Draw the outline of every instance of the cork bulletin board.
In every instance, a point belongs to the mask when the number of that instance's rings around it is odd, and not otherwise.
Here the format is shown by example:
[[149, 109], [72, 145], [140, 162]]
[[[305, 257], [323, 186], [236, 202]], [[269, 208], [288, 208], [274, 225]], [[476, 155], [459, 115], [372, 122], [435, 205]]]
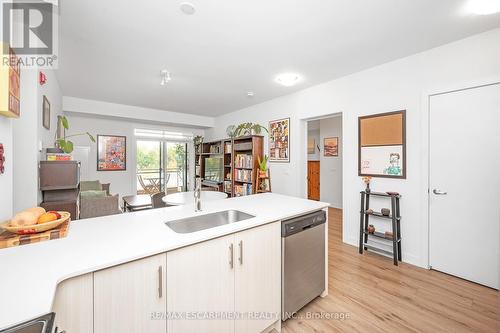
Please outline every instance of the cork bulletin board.
[[406, 127], [405, 110], [400, 111], [371, 115], [358, 118], [358, 132], [359, 136], [358, 151], [358, 175], [365, 176], [395, 178], [406, 179]]

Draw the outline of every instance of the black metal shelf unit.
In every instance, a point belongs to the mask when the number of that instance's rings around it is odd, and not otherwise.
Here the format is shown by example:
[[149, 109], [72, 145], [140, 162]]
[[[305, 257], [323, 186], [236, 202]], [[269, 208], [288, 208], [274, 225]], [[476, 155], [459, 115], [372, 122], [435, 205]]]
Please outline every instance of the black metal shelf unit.
[[[400, 201], [401, 195], [397, 194], [390, 194], [378, 192], [373, 192], [361, 191], [360, 228], [359, 249], [359, 253], [362, 254], [364, 250], [372, 250], [393, 256], [394, 265], [398, 266], [398, 261], [402, 261], [401, 240], [400, 221], [401, 223], [400, 206]], [[378, 218], [387, 219], [391, 220], [392, 236], [393, 237], [389, 238], [384, 234], [379, 232], [369, 233], [368, 230], [370, 216]], [[386, 197], [391, 199], [391, 215], [384, 215], [378, 212], [373, 212], [369, 207], [371, 195], [381, 197]], [[392, 242], [392, 251], [388, 251], [377, 247], [372, 244], [368, 244], [369, 236], [387, 240]]]

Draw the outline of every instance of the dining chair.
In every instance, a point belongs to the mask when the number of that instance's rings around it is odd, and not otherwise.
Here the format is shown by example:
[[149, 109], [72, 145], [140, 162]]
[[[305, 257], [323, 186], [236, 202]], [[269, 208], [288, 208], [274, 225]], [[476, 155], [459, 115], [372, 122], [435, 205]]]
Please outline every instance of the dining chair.
[[152, 205], [153, 209], [158, 208], [166, 207], [167, 206], [165, 202], [162, 200], [165, 196], [165, 192], [159, 192], [152, 195], [151, 196]]

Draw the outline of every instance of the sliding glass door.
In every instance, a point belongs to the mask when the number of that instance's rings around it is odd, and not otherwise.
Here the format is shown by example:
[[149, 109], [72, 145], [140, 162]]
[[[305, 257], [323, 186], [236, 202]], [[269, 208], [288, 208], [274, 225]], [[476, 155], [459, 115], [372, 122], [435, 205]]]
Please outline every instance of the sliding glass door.
[[159, 192], [171, 193], [187, 191], [187, 144], [184, 142], [174, 142], [159, 140], [137, 139], [137, 194], [153, 194]]

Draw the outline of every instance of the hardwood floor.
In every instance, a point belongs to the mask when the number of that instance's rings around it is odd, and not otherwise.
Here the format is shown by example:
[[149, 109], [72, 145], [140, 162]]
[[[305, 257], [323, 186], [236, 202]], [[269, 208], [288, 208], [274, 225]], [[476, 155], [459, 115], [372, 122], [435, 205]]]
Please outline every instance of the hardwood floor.
[[[329, 295], [324, 298], [317, 298], [298, 313], [299, 318], [290, 319], [283, 324], [282, 333], [334, 332], [500, 332], [500, 300], [498, 291], [435, 271], [431, 271], [403, 263], [399, 267], [393, 266], [392, 260], [372, 253], [359, 254], [356, 247], [342, 243], [342, 211], [337, 209], [329, 209]], [[338, 313], [333, 319], [307, 318], [308, 313], [319, 314], [323, 312], [327, 314]], [[339, 319], [340, 314], [346, 316]]]

